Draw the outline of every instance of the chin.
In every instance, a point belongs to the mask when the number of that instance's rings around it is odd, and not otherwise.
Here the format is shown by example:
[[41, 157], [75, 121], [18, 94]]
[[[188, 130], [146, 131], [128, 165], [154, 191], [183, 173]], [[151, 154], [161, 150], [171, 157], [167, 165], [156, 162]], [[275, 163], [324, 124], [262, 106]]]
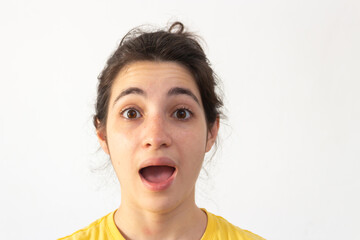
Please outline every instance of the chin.
[[158, 193], [154, 193], [146, 194], [146, 197], [142, 198], [138, 203], [139, 207], [150, 212], [156, 213], [163, 214], [170, 212], [177, 208], [184, 201], [182, 200], [180, 195], [176, 196], [177, 195], [156, 192]]

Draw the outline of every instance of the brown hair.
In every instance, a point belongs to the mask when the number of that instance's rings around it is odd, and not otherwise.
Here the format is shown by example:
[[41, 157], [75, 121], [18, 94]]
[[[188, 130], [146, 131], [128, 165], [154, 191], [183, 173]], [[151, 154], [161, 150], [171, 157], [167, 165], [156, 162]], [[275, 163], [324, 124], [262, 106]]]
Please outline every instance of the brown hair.
[[220, 109], [223, 104], [221, 99], [214, 90], [217, 84], [217, 79], [203, 50], [194, 34], [184, 31], [184, 25], [179, 22], [174, 22], [167, 31], [161, 30], [153, 32], [147, 32], [140, 29], [136, 28], [127, 33], [122, 40], [116, 50], [108, 60], [106, 66], [98, 77], [99, 81], [97, 94], [96, 111], [93, 120], [96, 129], [106, 127], [106, 121], [111, 90], [114, 80], [123, 67], [131, 63], [138, 61], [169, 61], [178, 63], [187, 68], [192, 74], [195, 80], [201, 96], [208, 128], [212, 126], [221, 113]]

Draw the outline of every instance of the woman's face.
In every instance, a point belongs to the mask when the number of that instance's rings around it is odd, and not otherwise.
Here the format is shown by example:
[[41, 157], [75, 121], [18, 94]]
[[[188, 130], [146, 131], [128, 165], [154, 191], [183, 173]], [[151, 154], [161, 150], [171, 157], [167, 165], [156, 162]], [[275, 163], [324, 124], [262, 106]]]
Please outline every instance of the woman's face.
[[192, 204], [194, 198], [195, 184], [206, 152], [210, 150], [216, 138], [218, 129], [218, 121], [211, 129], [207, 129], [205, 115], [199, 91], [191, 74], [185, 67], [173, 62], [158, 62], [142, 61], [130, 64], [119, 72], [113, 84], [108, 109], [108, 116], [105, 131], [98, 130], [99, 140], [104, 151], [109, 154], [121, 186], [122, 204], [152, 211], [162, 212], [173, 209], [182, 204]]

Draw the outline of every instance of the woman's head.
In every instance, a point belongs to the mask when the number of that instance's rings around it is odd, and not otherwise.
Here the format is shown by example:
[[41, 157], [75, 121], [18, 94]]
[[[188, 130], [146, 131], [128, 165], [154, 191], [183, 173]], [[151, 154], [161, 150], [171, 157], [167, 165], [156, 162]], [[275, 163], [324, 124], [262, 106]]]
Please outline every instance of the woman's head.
[[216, 77], [203, 50], [199, 44], [195, 35], [184, 31], [184, 27], [182, 23], [177, 22], [172, 24], [168, 31], [145, 32], [138, 29], [134, 29], [127, 34], [122, 40], [118, 48], [108, 60], [106, 65], [99, 77], [98, 93], [96, 107], [96, 113], [93, 121], [96, 129], [106, 128], [110, 95], [114, 80], [119, 72], [126, 66], [132, 63], [140, 61], [169, 62], [175, 62], [187, 68], [192, 75], [195, 81], [200, 93], [204, 109], [208, 129], [214, 124], [221, 114], [220, 109], [222, 105], [222, 100], [216, 93]]
[[130, 205], [149, 210], [163, 212], [176, 207], [184, 203], [194, 204], [195, 183], [203, 163], [204, 156], [212, 147], [216, 139], [218, 130], [221, 101], [215, 92], [216, 84], [214, 74], [201, 47], [191, 34], [183, 32], [183, 24], [177, 23], [170, 28], [169, 32], [161, 31], [149, 33], [139, 33], [132, 31], [122, 40], [119, 47], [111, 57], [99, 78], [98, 99], [94, 121], [101, 146], [105, 152], [109, 155], [121, 186], [121, 204]]

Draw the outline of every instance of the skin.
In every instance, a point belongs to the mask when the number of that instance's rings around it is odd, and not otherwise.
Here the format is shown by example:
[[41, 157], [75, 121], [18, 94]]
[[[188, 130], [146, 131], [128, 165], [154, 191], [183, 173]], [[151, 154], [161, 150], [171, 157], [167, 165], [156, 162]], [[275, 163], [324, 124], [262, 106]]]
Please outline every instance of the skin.
[[[116, 77], [112, 87], [106, 123], [106, 127], [97, 131], [98, 138], [102, 148], [110, 157], [121, 186], [121, 203], [115, 215], [115, 222], [125, 239], [200, 239], [204, 232], [207, 224], [206, 214], [195, 205], [195, 184], [202, 166], [205, 153], [209, 151], [215, 142], [219, 127], [219, 120], [208, 130], [200, 94], [192, 75], [185, 67], [173, 62], [155, 62], [143, 61], [133, 63], [122, 69]], [[149, 190], [142, 182], [139, 173], [139, 167], [145, 160], [163, 157], [169, 159], [176, 164], [177, 172], [175, 179], [169, 187], [164, 190], [158, 191]], [[188, 90], [193, 96], [183, 93], [169, 94], [169, 89], [180, 88]], [[136, 87], [137, 91], [128, 91]]]

